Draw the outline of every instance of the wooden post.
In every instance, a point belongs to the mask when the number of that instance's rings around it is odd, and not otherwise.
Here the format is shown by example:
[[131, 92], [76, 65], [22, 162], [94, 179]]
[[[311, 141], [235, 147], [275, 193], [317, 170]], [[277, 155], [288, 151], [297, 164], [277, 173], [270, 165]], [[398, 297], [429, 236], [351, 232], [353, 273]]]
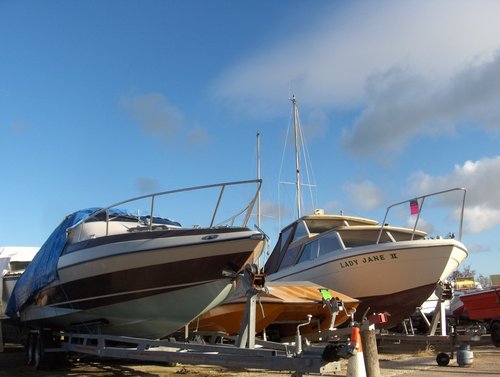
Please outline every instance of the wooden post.
[[369, 326], [361, 326], [361, 338], [363, 350], [363, 354], [367, 376], [368, 377], [381, 377], [380, 371], [377, 346], [375, 333], [373, 325]]

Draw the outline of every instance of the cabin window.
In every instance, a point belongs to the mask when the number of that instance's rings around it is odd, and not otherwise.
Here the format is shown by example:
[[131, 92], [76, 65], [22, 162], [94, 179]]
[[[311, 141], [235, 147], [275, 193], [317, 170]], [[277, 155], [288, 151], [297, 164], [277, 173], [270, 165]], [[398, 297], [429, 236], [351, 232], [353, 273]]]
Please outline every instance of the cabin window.
[[343, 240], [347, 248], [350, 248], [363, 246], [370, 245], [374, 244], [376, 240], [368, 239], [357, 239], [353, 238], [351, 239], [344, 237]]
[[301, 248], [300, 245], [295, 247], [288, 249], [281, 263], [280, 268], [284, 268], [293, 265]]
[[299, 263], [300, 263], [312, 260], [316, 258], [317, 256], [317, 244], [316, 242], [312, 242], [310, 243], [305, 245], [301, 256], [298, 262]]
[[305, 222], [304, 221], [300, 221], [297, 225], [293, 240], [292, 242], [293, 242], [309, 235], [309, 230]]
[[301, 263], [306, 261], [313, 260], [324, 255], [343, 248], [337, 236], [337, 232], [330, 232], [321, 237], [314, 240], [314, 241], [307, 244], [305, 246], [298, 262]]
[[[350, 230], [348, 231], [340, 232], [339, 235], [347, 248], [357, 247], [375, 244], [379, 235], [379, 230], [374, 230], [369, 232], [363, 231]], [[391, 234], [384, 230], [381, 235], [379, 243], [394, 242], [396, 241]]]
[[289, 240], [291, 232], [293, 231], [293, 227], [289, 227], [289, 228], [282, 232], [280, 239], [281, 239], [280, 252], [281, 256], [284, 253], [289, 244]]
[[338, 238], [336, 232], [331, 232], [329, 233], [328, 233], [324, 236], [319, 239], [318, 238], [319, 243], [319, 247], [318, 254], [319, 257], [339, 249], [343, 249]]
[[[273, 252], [269, 261], [274, 260], [273, 264], [277, 266], [283, 266], [283, 261], [286, 257], [287, 249], [290, 243], [290, 238], [295, 227], [291, 226], [286, 229], [282, 231], [277, 244]], [[280, 252], [276, 255], [274, 255], [277, 250]]]

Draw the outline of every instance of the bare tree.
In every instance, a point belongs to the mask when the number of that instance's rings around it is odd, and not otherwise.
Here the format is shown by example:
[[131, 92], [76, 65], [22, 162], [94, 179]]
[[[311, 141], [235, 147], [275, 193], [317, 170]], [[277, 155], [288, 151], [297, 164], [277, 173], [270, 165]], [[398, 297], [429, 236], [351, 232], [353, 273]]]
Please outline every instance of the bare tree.
[[476, 272], [476, 270], [472, 269], [470, 265], [463, 265], [461, 268], [456, 270], [450, 275], [449, 280], [455, 282], [459, 278], [471, 278], [480, 285], [484, 288], [491, 286], [491, 280], [490, 278]]

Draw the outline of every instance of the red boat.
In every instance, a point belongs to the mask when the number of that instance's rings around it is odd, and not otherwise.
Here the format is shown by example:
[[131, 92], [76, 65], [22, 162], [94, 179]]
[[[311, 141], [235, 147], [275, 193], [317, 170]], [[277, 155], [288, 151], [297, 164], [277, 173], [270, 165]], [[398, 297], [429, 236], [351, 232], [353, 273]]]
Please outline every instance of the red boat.
[[488, 289], [481, 290], [461, 295], [460, 298], [463, 303], [469, 318], [473, 320], [480, 320], [491, 319], [496, 317], [500, 317], [500, 286], [496, 286]]
[[500, 347], [500, 286], [493, 286], [492, 288], [465, 294], [459, 297], [464, 304], [465, 311], [470, 319], [484, 321], [490, 332], [493, 343], [496, 347]]

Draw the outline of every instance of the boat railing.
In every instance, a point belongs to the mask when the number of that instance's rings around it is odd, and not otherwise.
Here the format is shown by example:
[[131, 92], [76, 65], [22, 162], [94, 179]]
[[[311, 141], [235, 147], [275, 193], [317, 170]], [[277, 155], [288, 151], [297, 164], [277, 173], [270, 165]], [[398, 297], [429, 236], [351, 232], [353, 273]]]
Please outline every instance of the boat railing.
[[[111, 210], [125, 204], [150, 198], [149, 218], [150, 220], [148, 225], [149, 231], [153, 230], [153, 221], [156, 202], [159, 197], [184, 192], [197, 191], [220, 188], [216, 204], [212, 214], [209, 227], [233, 226], [236, 219], [243, 215], [242, 227], [246, 227], [249, 220], [258, 197], [262, 182], [261, 178], [252, 180], [236, 181], [229, 182], [190, 187], [160, 192], [139, 196], [115, 203], [107, 207], [100, 209], [84, 220], [72, 227], [77, 227], [80, 223], [91, 221], [101, 214], [105, 213], [106, 229], [106, 236], [109, 232], [110, 214]], [[220, 209], [224, 193], [227, 187], [232, 186], [256, 184], [255, 192], [246, 206], [235, 214], [231, 216], [227, 219], [214, 225], [216, 219]]]
[[466, 188], [454, 188], [445, 190], [428, 194], [410, 199], [397, 203], [391, 205], [387, 208], [377, 240], [377, 245], [380, 241], [386, 225], [386, 221], [390, 210], [395, 207], [405, 204], [410, 204], [410, 208], [415, 208], [414, 212], [417, 216], [413, 227], [413, 231], [411, 235], [411, 240], [413, 240], [416, 233], [417, 228], [421, 213], [424, 206], [425, 200], [430, 197], [446, 194], [455, 191], [462, 191], [463, 195], [462, 196], [460, 217], [459, 224], [459, 234], [458, 239], [460, 242], [462, 238], [463, 222], [464, 212], [466, 193]]

